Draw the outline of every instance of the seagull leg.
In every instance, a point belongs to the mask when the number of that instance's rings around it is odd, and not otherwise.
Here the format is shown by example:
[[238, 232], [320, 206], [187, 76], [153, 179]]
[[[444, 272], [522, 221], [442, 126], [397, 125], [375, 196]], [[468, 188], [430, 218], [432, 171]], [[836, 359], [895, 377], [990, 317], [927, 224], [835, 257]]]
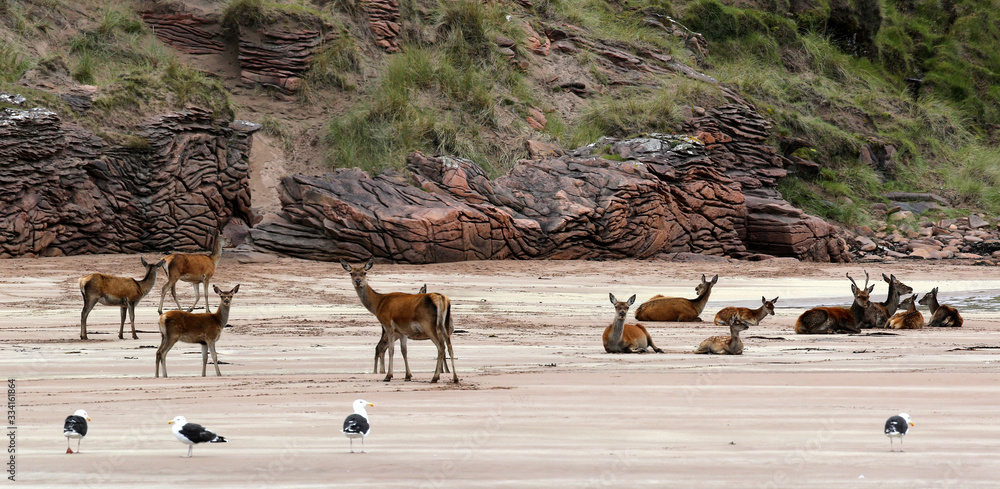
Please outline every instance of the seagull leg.
[[903, 452], [903, 438], [901, 435], [900, 440], [901, 445], [900, 452]]
[[67, 449], [66, 453], [68, 454], [72, 454], [74, 453], [71, 449], [71, 441], [69, 437], [67, 437]]
[[77, 453], [80, 453], [80, 445], [82, 441], [82, 437], [78, 439], [78, 448]]
[[362, 446], [361, 453], [365, 453], [364, 446], [364, 437], [360, 438], [362, 439]]
[[894, 450], [894, 446], [892, 437], [891, 436], [887, 438], [891, 439], [890, 440], [890, 451], [893, 452]]
[[187, 453], [186, 457], [192, 457], [193, 451], [193, 445], [189, 445], [188, 453]]
[[350, 453], [354, 453], [353, 448], [353, 438], [349, 438], [350, 444]]

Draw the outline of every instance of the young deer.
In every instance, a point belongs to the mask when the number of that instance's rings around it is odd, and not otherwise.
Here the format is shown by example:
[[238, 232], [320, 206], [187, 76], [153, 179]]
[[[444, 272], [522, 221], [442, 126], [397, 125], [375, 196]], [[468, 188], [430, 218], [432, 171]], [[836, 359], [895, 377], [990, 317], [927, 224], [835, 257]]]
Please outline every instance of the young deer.
[[737, 317], [750, 325], [758, 325], [760, 321], [768, 315], [774, 315], [774, 303], [778, 301], [778, 296], [768, 302], [762, 295], [762, 306], [756, 309], [751, 309], [743, 307], [728, 307], [724, 308], [717, 313], [714, 319], [715, 324], [723, 326], [730, 324], [730, 318]]
[[159, 330], [161, 334], [161, 343], [156, 353], [156, 377], [159, 378], [160, 368], [162, 364], [163, 377], [167, 378], [167, 372], [165, 359], [168, 352], [178, 341], [201, 344], [203, 364], [202, 377], [206, 377], [207, 359], [207, 354], [210, 349], [217, 376], [221, 376], [215, 345], [228, 321], [232, 297], [239, 289], [239, 284], [229, 291], [224, 293], [218, 286], [213, 286], [214, 290], [220, 297], [220, 303], [216, 313], [194, 313], [177, 310], [168, 311], [159, 317]]
[[901, 282], [893, 275], [887, 276], [882, 274], [883, 280], [888, 283], [888, 293], [886, 301], [881, 303], [871, 302], [865, 313], [864, 318], [859, 325], [860, 329], [876, 328], [880, 328], [884, 327], [887, 321], [897, 311], [900, 297], [913, 291], [911, 287]]
[[932, 316], [931, 320], [927, 324], [928, 327], [961, 327], [964, 321], [956, 308], [939, 303], [937, 299], [938, 288], [934, 287], [931, 292], [924, 295], [919, 301], [919, 305], [927, 305]]
[[707, 303], [712, 287], [718, 282], [718, 274], [710, 282], [706, 280], [706, 276], [702, 275], [701, 282], [696, 288], [697, 297], [693, 300], [657, 295], [639, 306], [635, 313], [635, 319], [642, 321], [667, 321], [688, 322], [701, 321], [699, 316]]
[[452, 324], [450, 314], [450, 302], [446, 296], [437, 293], [421, 294], [393, 293], [381, 294], [374, 291], [367, 283], [367, 272], [373, 265], [375, 259], [371, 259], [363, 266], [353, 267], [341, 259], [341, 266], [351, 275], [352, 283], [362, 303], [379, 321], [387, 338], [388, 362], [388, 370], [384, 381], [389, 382], [393, 376], [394, 339], [399, 338], [406, 373], [404, 380], [410, 381], [412, 377], [408, 363], [406, 344], [406, 339], [422, 340], [430, 339], [437, 348], [438, 354], [435, 372], [430, 382], [438, 382], [446, 358], [445, 353], [451, 358], [453, 381], [457, 384], [459, 380], [455, 371], [453, 350], [450, 337], [454, 330]]
[[176, 253], [164, 257], [164, 267], [167, 274], [167, 281], [161, 292], [161, 300], [158, 311], [159, 315], [163, 313], [163, 305], [167, 291], [170, 291], [178, 309], [183, 309], [176, 296], [176, 285], [178, 281], [188, 282], [193, 284], [196, 295], [195, 303], [186, 311], [192, 312], [197, 306], [201, 298], [201, 293], [198, 286], [203, 284], [205, 295], [205, 312], [210, 311], [208, 286], [213, 276], [221, 255], [225, 237], [216, 231], [214, 238], [214, 246], [210, 255], [181, 253]]
[[866, 282], [864, 288], [859, 288], [853, 278], [847, 274], [847, 278], [851, 281], [854, 301], [850, 308], [836, 307], [819, 307], [806, 310], [797, 320], [795, 326], [795, 333], [803, 334], [859, 333], [860, 329], [857, 325], [863, 320], [865, 311], [870, 303], [870, 294], [875, 285], [868, 286], [869, 277], [866, 271]]
[[121, 323], [118, 337], [123, 340], [124, 324], [127, 312], [131, 318], [132, 338], [137, 339], [134, 320], [135, 308], [138, 302], [147, 295], [155, 284], [158, 268], [162, 265], [163, 260], [150, 264], [146, 262], [144, 258], [140, 258], [143, 266], [146, 270], [144, 277], [140, 280], [97, 273], [93, 273], [80, 278], [79, 285], [84, 301], [84, 305], [81, 317], [81, 329], [80, 338], [87, 341], [87, 321], [89, 314], [98, 302], [105, 305], [114, 305], [121, 307]]
[[[373, 370], [373, 374], [381, 373], [385, 374], [385, 352], [388, 346], [388, 336], [383, 328], [380, 339], [375, 348], [375, 353]], [[418, 294], [427, 294], [427, 287], [425, 283], [418, 291]], [[447, 361], [444, 364], [444, 373], [450, 373]], [[451, 319], [449, 314], [449, 328], [451, 328], [450, 319]]]
[[906, 310], [897, 313], [887, 321], [885, 327], [891, 329], [921, 329], [924, 325], [924, 320], [923, 316], [916, 308], [916, 295], [912, 295], [898, 305]]
[[700, 354], [710, 353], [715, 354], [740, 355], [743, 351], [743, 344], [739, 337], [739, 333], [749, 328], [750, 324], [738, 315], [733, 315], [728, 318], [727, 323], [730, 328], [730, 336], [713, 336], [703, 341], [693, 353]]
[[614, 322], [605, 328], [603, 335], [603, 343], [607, 353], [645, 353], [649, 347], [658, 353], [663, 353], [663, 350], [655, 346], [650, 335], [644, 326], [640, 324], [625, 324], [625, 317], [630, 306], [634, 303], [636, 296], [632, 296], [626, 301], [618, 302], [614, 295], [609, 293], [610, 301], [614, 305], [616, 313]]

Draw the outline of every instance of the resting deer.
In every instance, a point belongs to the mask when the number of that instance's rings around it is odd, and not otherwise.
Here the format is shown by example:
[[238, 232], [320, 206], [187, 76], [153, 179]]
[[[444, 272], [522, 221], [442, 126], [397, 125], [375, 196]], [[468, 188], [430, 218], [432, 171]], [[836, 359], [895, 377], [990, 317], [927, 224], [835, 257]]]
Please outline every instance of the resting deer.
[[454, 330], [452, 324], [450, 314], [450, 302], [446, 296], [437, 293], [421, 294], [394, 293], [380, 294], [374, 291], [367, 283], [367, 272], [373, 265], [375, 259], [371, 259], [363, 266], [353, 267], [341, 259], [340, 264], [350, 274], [353, 285], [362, 303], [379, 321], [387, 338], [388, 362], [388, 370], [384, 381], [389, 382], [393, 376], [394, 339], [399, 338], [406, 374], [404, 379], [409, 381], [412, 377], [408, 363], [406, 344], [407, 338], [417, 340], [430, 339], [437, 348], [438, 354], [435, 372], [430, 382], [438, 382], [445, 360], [445, 351], [450, 358], [454, 383], [459, 381], [455, 371], [453, 351], [450, 337]]
[[220, 303], [216, 313], [194, 313], [177, 310], [168, 311], [159, 317], [159, 330], [161, 334], [161, 343], [156, 352], [156, 377], [159, 378], [161, 364], [164, 378], [168, 377], [165, 360], [168, 352], [179, 340], [188, 343], [199, 343], [201, 347], [203, 364], [202, 377], [206, 377], [207, 359], [207, 352], [211, 352], [217, 376], [221, 376], [215, 345], [228, 321], [232, 297], [239, 289], [239, 284], [229, 291], [224, 293], [218, 286], [213, 286], [214, 292], [220, 296]]
[[750, 325], [758, 325], [760, 321], [768, 315], [774, 315], [774, 303], [778, 301], [778, 296], [768, 302], [762, 295], [762, 306], [756, 309], [751, 309], [743, 307], [728, 307], [724, 308], [717, 313], [714, 319], [715, 324], [724, 326], [730, 324], [730, 318], [737, 317], [742, 321]]
[[888, 283], [888, 292], [886, 301], [881, 303], [871, 302], [865, 313], [863, 321], [859, 325], [860, 329], [876, 328], [880, 328], [884, 327], [887, 321], [897, 311], [900, 297], [913, 292], [911, 287], [901, 282], [893, 275], [888, 276], [882, 274], [883, 280]]
[[730, 328], [730, 336], [714, 336], [704, 340], [693, 353], [700, 354], [710, 353], [715, 354], [740, 355], [743, 351], [743, 344], [739, 337], [739, 333], [749, 328], [751, 324], [738, 315], [733, 315], [728, 318], [727, 323]]
[[634, 303], [636, 296], [632, 296], [626, 301], [618, 302], [614, 295], [609, 293], [610, 299], [615, 308], [616, 313], [614, 322], [605, 328], [603, 335], [603, 343], [607, 353], [645, 353], [649, 347], [658, 353], [663, 353], [663, 350], [655, 346], [650, 335], [644, 326], [640, 324], [625, 324], [625, 320], [629, 307]]
[[898, 312], [892, 317], [887, 320], [885, 327], [891, 329], [921, 329], [924, 325], [924, 320], [923, 316], [916, 308], [916, 295], [912, 295], [900, 303], [900, 308], [905, 307], [904, 311]]
[[934, 287], [931, 292], [924, 295], [919, 301], [919, 305], [927, 305], [932, 316], [930, 321], [927, 324], [928, 327], [961, 327], [964, 321], [958, 310], [951, 306], [940, 304], [937, 299], [938, 288]]
[[639, 306], [635, 313], [635, 319], [642, 321], [667, 321], [688, 322], [701, 321], [699, 316], [707, 303], [712, 287], [718, 282], [718, 274], [710, 282], [706, 280], [706, 276], [702, 275], [701, 282], [696, 288], [697, 297], [693, 300], [657, 295]]
[[193, 305], [186, 311], [191, 312], [196, 308], [201, 298], [199, 285], [203, 285], [205, 294], [205, 312], [210, 311], [208, 287], [220, 258], [225, 239], [217, 230], [214, 236], [214, 245], [211, 254], [207, 255], [199, 254], [177, 253], [164, 257], [164, 267], [167, 274], [167, 281], [161, 292], [161, 301], [159, 306], [158, 313], [163, 314], [163, 305], [167, 291], [170, 291], [178, 309], [183, 309], [176, 296], [176, 285], [178, 281], [193, 283], [196, 297]]
[[[386, 350], [388, 346], [388, 339], [384, 329], [381, 331], [381, 337], [375, 348], [375, 353], [373, 370], [373, 374], [381, 373], [385, 373], [385, 363], [384, 359]], [[426, 294], [427, 288], [426, 283], [418, 290], [418, 294]], [[449, 367], [447, 362], [444, 362], [444, 373], [450, 373]], [[450, 321], [450, 314], [449, 316], [449, 323]]]
[[81, 340], [87, 340], [87, 321], [90, 311], [99, 303], [106, 305], [115, 305], [121, 307], [121, 322], [118, 338], [123, 340], [124, 324], [127, 312], [131, 320], [132, 338], [137, 339], [134, 318], [136, 304], [149, 293], [155, 283], [158, 269], [162, 264], [163, 260], [150, 264], [140, 257], [142, 265], [146, 270], [144, 277], [140, 280], [97, 273], [93, 273], [80, 278], [79, 285], [84, 301], [84, 305], [81, 317], [81, 329], [80, 336]]
[[853, 278], [847, 274], [847, 278], [851, 281], [854, 300], [850, 308], [836, 307], [819, 307], [806, 310], [797, 320], [795, 326], [795, 332], [799, 334], [859, 333], [860, 329], [857, 325], [863, 320], [865, 311], [870, 303], [870, 294], [875, 285], [868, 286], [869, 277], [866, 271], [866, 278], [865, 287], [859, 288]]

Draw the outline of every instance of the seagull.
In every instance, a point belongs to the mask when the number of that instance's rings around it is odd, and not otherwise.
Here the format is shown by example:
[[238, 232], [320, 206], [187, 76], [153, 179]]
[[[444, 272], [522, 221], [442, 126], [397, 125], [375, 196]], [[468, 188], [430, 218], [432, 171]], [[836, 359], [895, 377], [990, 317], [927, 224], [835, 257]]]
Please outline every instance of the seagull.
[[194, 444], [207, 442], [210, 443], [225, 443], [229, 441], [225, 438], [217, 435], [213, 432], [200, 425], [193, 423], [188, 423], [185, 417], [181, 416], [177, 416], [171, 421], [167, 423], [173, 425], [172, 429], [173, 433], [178, 440], [183, 443], [189, 445], [188, 452], [186, 456], [191, 458]]
[[78, 441], [78, 448], [76, 453], [80, 453], [80, 445], [82, 438], [86, 436], [88, 431], [88, 426], [87, 422], [91, 420], [85, 410], [79, 409], [65, 419], [63, 435], [67, 438], [67, 454], [74, 454], [70, 447], [70, 439], [75, 437]]
[[898, 414], [900, 415], [889, 417], [885, 424], [884, 433], [890, 440], [891, 451], [894, 451], [893, 444], [893, 438], [895, 437], [900, 439], [901, 446], [900, 451], [903, 451], [902, 446], [902, 441], [907, 432], [909, 427], [915, 425], [911, 420], [908, 414], [904, 413]]
[[351, 441], [351, 453], [354, 453], [353, 448], [353, 439], [361, 437], [362, 445], [361, 453], [364, 453], [364, 438], [370, 433], [370, 427], [366, 410], [366, 406], [374, 408], [374, 404], [362, 399], [358, 399], [353, 402], [354, 414], [348, 415], [344, 422], [342, 431]]

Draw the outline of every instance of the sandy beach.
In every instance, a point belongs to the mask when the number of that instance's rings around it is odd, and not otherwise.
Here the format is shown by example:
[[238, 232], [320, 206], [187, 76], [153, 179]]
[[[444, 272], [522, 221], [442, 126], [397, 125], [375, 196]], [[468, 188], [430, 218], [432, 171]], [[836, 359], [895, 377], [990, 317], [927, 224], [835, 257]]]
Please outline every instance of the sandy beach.
[[[15, 481], [33, 487], [383, 487], [428, 488], [543, 487], [828, 488], [996, 487], [999, 475], [1000, 336], [1000, 275], [992, 268], [916, 262], [834, 265], [778, 260], [759, 262], [520, 261], [451, 263], [420, 266], [375, 264], [368, 281], [378, 292], [414, 292], [422, 285], [451, 298], [456, 331], [453, 341], [460, 383], [429, 383], [436, 353], [429, 341], [408, 342], [413, 381], [404, 382], [402, 357], [397, 346], [395, 379], [387, 383], [371, 369], [380, 326], [362, 306], [340, 264], [278, 258], [244, 264], [224, 255], [213, 282], [226, 290], [238, 283], [229, 324], [217, 346], [223, 377], [201, 377], [199, 345], [179, 343], [169, 354], [170, 378], [154, 378], [154, 354], [160, 340], [156, 312], [164, 275], [135, 311], [139, 340], [117, 338], [119, 308], [98, 305], [89, 317], [89, 341], [78, 340], [82, 301], [76, 280], [91, 271], [139, 278], [139, 256], [102, 256], [0, 260], [0, 371], [14, 384]], [[961, 308], [966, 326], [905, 331], [866, 330], [860, 335], [804, 336], [793, 334], [795, 318], [813, 305], [850, 305], [850, 288], [845, 273], [863, 282], [865, 267], [876, 284], [872, 297], [881, 302], [887, 293], [881, 273], [893, 273], [920, 294], [940, 286], [940, 300]], [[605, 353], [600, 336], [614, 315], [608, 292], [622, 299], [636, 293], [636, 306], [656, 294], [692, 298], [701, 274], [720, 277], [699, 323], [644, 323], [664, 354], [616, 355]], [[703, 338], [729, 333], [710, 321], [725, 306], [758, 307], [761, 295], [779, 298], [776, 313], [744, 333], [745, 352], [739, 356], [692, 355]], [[365, 453], [348, 454], [349, 442], [339, 431], [356, 397], [374, 402]], [[197, 445], [190, 460], [166, 423], [179, 414], [226, 437], [229, 444]], [[61, 423], [77, 409], [86, 409], [92, 420], [80, 454], [66, 455]], [[907, 411], [915, 422], [901, 452], [892, 452], [881, 428], [888, 416]], [[177, 293], [185, 307], [195, 300], [190, 284], [179, 284]]]

